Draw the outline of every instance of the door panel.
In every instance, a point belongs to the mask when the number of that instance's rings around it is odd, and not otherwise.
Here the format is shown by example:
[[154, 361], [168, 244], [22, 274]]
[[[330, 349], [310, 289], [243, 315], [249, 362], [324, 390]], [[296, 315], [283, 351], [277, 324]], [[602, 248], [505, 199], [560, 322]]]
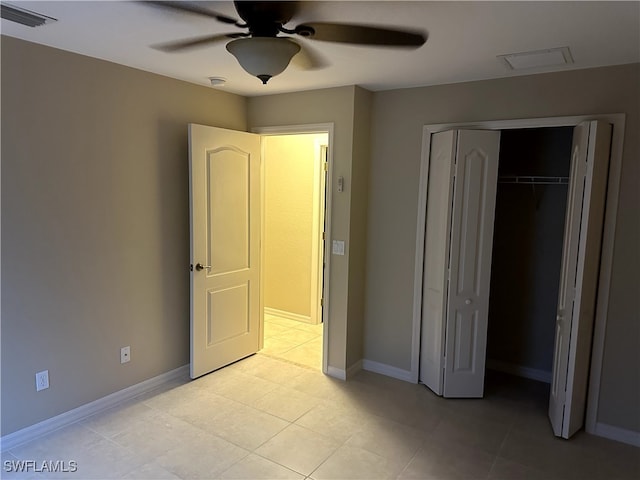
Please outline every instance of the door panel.
[[433, 134], [429, 162], [424, 262], [420, 371], [420, 380], [438, 395], [442, 395], [443, 387], [444, 325], [445, 325], [450, 234], [453, 182], [453, 170], [457, 134], [454, 130]]
[[238, 150], [232, 147], [224, 147], [206, 152], [206, 221], [210, 241], [207, 242], [207, 261], [212, 267], [206, 275], [216, 275], [249, 267], [249, 238], [250, 166], [250, 153]]
[[444, 397], [479, 397], [483, 395], [492, 245], [500, 138], [500, 131], [458, 130], [451, 235], [450, 272], [450, 289], [447, 306], [445, 371], [444, 376]]
[[570, 323], [573, 312], [574, 289], [577, 269], [577, 250], [578, 246], [586, 167], [586, 158], [589, 134], [589, 127], [587, 122], [574, 127], [573, 137], [569, 183], [563, 242], [563, 252], [560, 276], [553, 365], [552, 370], [552, 380], [550, 392], [549, 415], [555, 436], [561, 435], [563, 418], [567, 374], [570, 333]]
[[[260, 291], [259, 287], [260, 269], [260, 136], [247, 133], [189, 124], [190, 169], [191, 247], [191, 379], [200, 376], [254, 353], [258, 350], [260, 327]], [[202, 269], [195, 268], [197, 264], [203, 265]]]
[[568, 197], [558, 306], [552, 382], [550, 395], [549, 416], [555, 436], [569, 438], [583, 426], [585, 408], [598, 275], [606, 193], [611, 136], [611, 126], [600, 121], [582, 122], [574, 130], [570, 184]]

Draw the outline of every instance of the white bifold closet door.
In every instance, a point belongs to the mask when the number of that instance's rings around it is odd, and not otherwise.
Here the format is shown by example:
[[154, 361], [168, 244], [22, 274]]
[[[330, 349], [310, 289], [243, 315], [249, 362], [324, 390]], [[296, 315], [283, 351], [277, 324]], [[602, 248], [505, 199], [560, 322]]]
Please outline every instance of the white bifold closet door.
[[[500, 135], [500, 131], [453, 130], [433, 134], [430, 151], [425, 240], [420, 368], [420, 380], [437, 394], [447, 397], [483, 397], [490, 277]], [[575, 126], [574, 132], [557, 316], [549, 415], [555, 435], [568, 438], [581, 428], [584, 420], [599, 267], [611, 141], [611, 125], [598, 121], [588, 121]]]
[[420, 380], [436, 393], [448, 397], [479, 397], [483, 396], [491, 261], [500, 135], [500, 131], [455, 130], [433, 134], [430, 154], [425, 243]]
[[569, 189], [568, 193], [560, 284], [557, 310], [552, 382], [550, 395], [549, 416], [555, 436], [569, 438], [583, 426], [585, 411], [599, 267], [611, 141], [611, 125], [598, 121], [582, 122], [574, 128]]

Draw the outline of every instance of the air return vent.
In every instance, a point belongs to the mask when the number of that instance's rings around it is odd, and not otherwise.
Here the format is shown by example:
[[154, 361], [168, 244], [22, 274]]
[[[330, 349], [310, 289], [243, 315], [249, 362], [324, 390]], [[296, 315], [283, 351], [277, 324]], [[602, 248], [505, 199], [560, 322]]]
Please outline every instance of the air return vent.
[[0, 4], [1, 14], [1, 18], [31, 27], [35, 27], [57, 21], [57, 19], [41, 14], [18, 7], [4, 3]]
[[520, 70], [536, 68], [555, 67], [572, 64], [573, 60], [569, 47], [561, 47], [557, 48], [508, 54], [506, 55], [498, 55], [497, 58], [510, 70]]

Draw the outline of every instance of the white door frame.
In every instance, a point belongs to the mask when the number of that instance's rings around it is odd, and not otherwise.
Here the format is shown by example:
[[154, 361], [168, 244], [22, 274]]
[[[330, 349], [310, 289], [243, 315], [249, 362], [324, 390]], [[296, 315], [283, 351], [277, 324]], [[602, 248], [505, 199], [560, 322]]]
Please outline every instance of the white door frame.
[[616, 223], [619, 195], [625, 122], [625, 114], [599, 114], [574, 116], [503, 120], [423, 125], [422, 149], [418, 204], [414, 282], [413, 327], [411, 362], [411, 378], [414, 383], [418, 383], [419, 375], [420, 338], [421, 323], [424, 245], [426, 218], [426, 205], [431, 135], [440, 131], [451, 129], [486, 129], [500, 130], [549, 127], [574, 126], [584, 121], [601, 120], [609, 123], [613, 126], [604, 224], [596, 309], [594, 321], [594, 330], [586, 413], [585, 428], [587, 432], [597, 434], [597, 416], [608, 307]]
[[[330, 293], [330, 263], [331, 257], [330, 253], [332, 197], [333, 147], [334, 123], [324, 123], [322, 124], [290, 125], [252, 128], [251, 132], [261, 135], [288, 135], [318, 133], [324, 133], [328, 134], [327, 158], [328, 174], [326, 179], [325, 218], [324, 266], [323, 281], [323, 306], [322, 311], [323, 333], [322, 372], [327, 375], [328, 369], [328, 353], [330, 321], [329, 313]], [[261, 268], [260, 297], [260, 310], [264, 311], [264, 268]], [[264, 196], [264, 160], [261, 164], [262, 191]], [[261, 316], [261, 332], [260, 349], [263, 345], [264, 331], [262, 324], [263, 316]], [[263, 265], [263, 253], [261, 247], [261, 265]], [[264, 220], [261, 238], [264, 239]], [[264, 200], [262, 204], [263, 212], [262, 218], [264, 219]]]

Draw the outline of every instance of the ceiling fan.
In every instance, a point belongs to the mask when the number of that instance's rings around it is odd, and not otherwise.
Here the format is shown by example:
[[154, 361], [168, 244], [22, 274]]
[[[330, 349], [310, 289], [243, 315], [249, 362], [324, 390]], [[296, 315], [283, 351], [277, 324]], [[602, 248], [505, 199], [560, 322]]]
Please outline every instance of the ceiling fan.
[[152, 47], [167, 52], [176, 52], [195, 47], [205, 46], [230, 39], [225, 48], [236, 58], [244, 70], [260, 79], [264, 85], [274, 76], [284, 72], [292, 58], [304, 48], [305, 55], [311, 63], [320, 64], [320, 60], [312, 55], [312, 51], [294, 40], [296, 35], [307, 39], [360, 45], [417, 48], [426, 42], [426, 33], [421, 32], [342, 23], [310, 22], [299, 24], [290, 28], [285, 26], [293, 19], [304, 2], [288, 1], [242, 1], [233, 2], [241, 21], [235, 19], [208, 9], [200, 2], [164, 1], [148, 1], [143, 3], [164, 8], [208, 17], [220, 22], [234, 26], [245, 31], [211, 35], [175, 41]]

